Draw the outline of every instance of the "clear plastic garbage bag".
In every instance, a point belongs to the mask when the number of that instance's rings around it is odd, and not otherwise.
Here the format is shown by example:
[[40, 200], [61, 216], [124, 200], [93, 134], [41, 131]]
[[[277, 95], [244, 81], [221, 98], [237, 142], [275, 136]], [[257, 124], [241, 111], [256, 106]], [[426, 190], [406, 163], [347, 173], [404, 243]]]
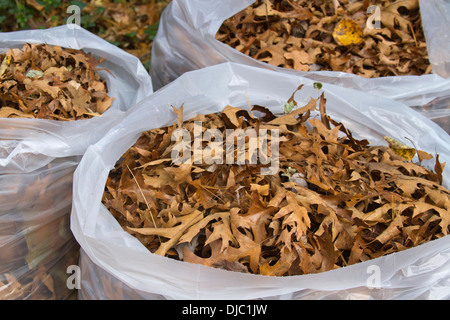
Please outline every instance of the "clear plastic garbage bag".
[[69, 217], [71, 208], [73, 173], [88, 146], [95, 143], [112, 127], [121, 120], [127, 110], [138, 101], [152, 92], [151, 78], [138, 59], [104, 40], [75, 25], [70, 25], [44, 30], [33, 30], [4, 33], [0, 33], [0, 52], [6, 52], [11, 48], [22, 48], [25, 43], [45, 43], [73, 49], [81, 49], [107, 59], [99, 66], [112, 72], [100, 71], [101, 77], [107, 81], [108, 95], [115, 98], [111, 107], [101, 116], [86, 120], [66, 121], [12, 118], [0, 119], [0, 299], [69, 299], [74, 291], [66, 286], [67, 275], [66, 270], [68, 266], [77, 264], [79, 253], [79, 247], [71, 233]]

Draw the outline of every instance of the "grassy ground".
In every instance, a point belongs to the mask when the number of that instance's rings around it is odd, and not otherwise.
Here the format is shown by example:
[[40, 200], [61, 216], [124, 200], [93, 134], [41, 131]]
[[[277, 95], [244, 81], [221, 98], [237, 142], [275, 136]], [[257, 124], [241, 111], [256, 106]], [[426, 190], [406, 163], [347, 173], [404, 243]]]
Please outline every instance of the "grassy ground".
[[79, 0], [75, 1], [55, 0], [1, 0], [0, 5], [0, 31], [5, 32], [30, 29], [49, 28], [66, 24], [71, 18], [75, 12], [70, 10], [68, 6], [75, 5], [80, 9], [80, 25], [86, 29], [139, 58], [148, 70], [151, 56], [151, 46], [156, 33], [161, 12], [171, 0], [133, 0], [129, 1], [121, 0]]

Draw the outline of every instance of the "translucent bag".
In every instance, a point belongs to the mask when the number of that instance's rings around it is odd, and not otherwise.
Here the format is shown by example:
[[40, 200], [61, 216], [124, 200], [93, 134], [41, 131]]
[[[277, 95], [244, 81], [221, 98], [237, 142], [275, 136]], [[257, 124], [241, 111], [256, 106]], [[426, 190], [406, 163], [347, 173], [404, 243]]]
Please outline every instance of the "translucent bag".
[[152, 47], [152, 56], [150, 72], [155, 90], [172, 81], [185, 72], [202, 68], [224, 62], [234, 62], [301, 76], [318, 81], [355, 89], [374, 94], [399, 101], [421, 112], [430, 119], [434, 119], [450, 133], [450, 79], [448, 78], [450, 70], [450, 54], [448, 37], [449, 33], [450, 2], [443, 0], [420, 0], [421, 13], [428, 51], [434, 74], [418, 76], [395, 76], [369, 79], [349, 73], [329, 71], [315, 71], [305, 72], [272, 66], [252, 58], [215, 39], [215, 35], [224, 21], [253, 3], [256, 0], [233, 0], [219, 1], [197, 0], [188, 1], [178, 0], [173, 0], [166, 8], [162, 14], [158, 31]]
[[153, 91], [150, 77], [138, 59], [104, 40], [75, 25], [58, 27], [46, 30], [34, 30], [5, 33], [0, 33], [0, 53], [6, 52], [11, 48], [22, 48], [25, 43], [45, 43], [66, 48], [81, 49], [107, 59], [98, 67], [110, 70], [111, 74], [106, 71], [99, 71], [102, 78], [107, 81], [108, 95], [115, 98], [111, 107], [101, 116], [87, 120], [65, 121], [13, 118], [0, 118], [0, 299], [65, 299], [73, 296], [74, 291], [66, 286], [67, 275], [66, 270], [68, 266], [77, 264], [79, 253], [79, 247], [70, 231], [69, 218], [72, 200], [72, 184], [73, 173], [87, 147], [97, 141], [124, 116], [125, 112], [134, 104]]
[[[282, 112], [282, 107], [300, 83], [305, 85], [295, 96], [300, 105], [318, 94], [313, 80], [270, 70], [230, 63], [224, 63], [199, 70], [188, 72], [139, 103], [128, 112], [126, 117], [96, 144], [88, 148], [74, 175], [73, 203], [70, 227], [82, 250], [80, 262], [81, 284], [78, 298], [89, 299], [336, 299], [368, 298], [377, 299], [408, 299], [419, 298], [441, 299], [450, 298], [450, 237], [445, 237], [420, 246], [361, 263], [322, 273], [283, 277], [272, 277], [228, 271], [180, 261], [153, 254], [136, 238], [125, 231], [101, 202], [107, 178], [111, 170], [124, 152], [130, 148], [144, 131], [173, 124], [176, 120], [176, 115], [168, 110], [170, 105], [184, 108], [183, 119], [187, 120], [198, 114], [205, 114], [222, 111], [227, 105], [249, 109], [247, 105], [258, 105], [267, 107], [274, 113]], [[410, 138], [420, 150], [440, 154], [440, 161], [448, 161], [450, 157], [450, 138], [438, 125], [400, 102], [331, 84], [324, 84], [323, 89], [327, 103], [327, 113], [335, 120], [343, 123], [357, 139], [366, 138], [373, 144], [384, 144], [383, 136], [387, 135], [406, 143], [404, 137]], [[379, 270], [379, 288], [370, 287], [372, 270]], [[449, 186], [450, 173], [447, 167], [444, 172], [445, 187]]]
[[0, 174], [0, 299], [67, 299], [72, 297], [74, 291], [67, 288], [66, 284], [67, 276], [66, 271], [69, 265], [77, 265], [79, 256], [79, 247], [70, 230], [70, 222], [69, 217], [72, 198], [72, 183], [73, 173], [79, 161], [79, 157], [57, 158], [45, 166], [28, 173]]

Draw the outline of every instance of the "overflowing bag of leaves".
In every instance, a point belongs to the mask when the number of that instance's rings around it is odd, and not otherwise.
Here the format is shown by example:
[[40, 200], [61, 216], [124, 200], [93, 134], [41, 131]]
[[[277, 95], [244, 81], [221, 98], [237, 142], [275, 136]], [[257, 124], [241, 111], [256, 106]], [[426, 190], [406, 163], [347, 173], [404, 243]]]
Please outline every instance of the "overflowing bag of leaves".
[[[348, 1], [344, 0], [326, 1], [299, 1], [260, 0], [225, 21], [216, 35], [216, 39], [255, 59], [277, 66], [304, 71], [323, 70], [348, 72], [370, 78], [403, 75], [419, 75], [431, 73], [431, 66], [428, 59], [427, 49], [417, 0], [399, 1]], [[366, 11], [373, 11], [373, 15], [368, 16]]]
[[[365, 93], [282, 73], [237, 64], [227, 63], [187, 73], [140, 103], [98, 143], [88, 149], [74, 175], [74, 201], [71, 219], [71, 228], [82, 249], [82, 285], [79, 297], [89, 299], [159, 298], [194, 299], [317, 298], [443, 298], [448, 297], [448, 290], [439, 290], [448, 280], [450, 259], [448, 170], [444, 166], [450, 154], [449, 137], [438, 125], [401, 103]], [[86, 192], [87, 186], [94, 186], [94, 191]], [[372, 270], [378, 270], [375, 281]]]
[[130, 107], [152, 91], [151, 79], [139, 60], [105, 41], [79, 27], [62, 26], [53, 29], [0, 33], [0, 299], [65, 299], [74, 297], [74, 287], [67, 286], [68, 266], [78, 265], [79, 247], [71, 232], [69, 217], [72, 204], [72, 191], [73, 173], [87, 147], [97, 141], [120, 120]]
[[45, 44], [27, 44], [21, 49], [11, 49], [5, 54], [0, 54], [1, 65], [0, 72], [2, 92], [1, 118], [32, 118], [68, 121], [73, 120], [88, 119], [96, 116], [100, 116], [111, 107], [113, 98], [107, 95], [106, 81], [101, 79], [96, 68], [102, 61], [90, 54], [86, 54], [82, 50], [64, 49], [59, 46], [52, 46]]
[[445, 35], [450, 21], [446, 13], [450, 10], [448, 2], [441, 0], [422, 1], [416, 0], [381, 0], [359, 1], [337, 0], [305, 1], [266, 0], [224, 1], [205, 4], [200, 0], [189, 2], [173, 0], [162, 14], [160, 25], [152, 50], [152, 62], [151, 75], [155, 88], [159, 88], [185, 72], [228, 61], [300, 75], [314, 80], [366, 91], [403, 102], [434, 119], [450, 133], [450, 104], [447, 92], [450, 88], [449, 75], [450, 56]]

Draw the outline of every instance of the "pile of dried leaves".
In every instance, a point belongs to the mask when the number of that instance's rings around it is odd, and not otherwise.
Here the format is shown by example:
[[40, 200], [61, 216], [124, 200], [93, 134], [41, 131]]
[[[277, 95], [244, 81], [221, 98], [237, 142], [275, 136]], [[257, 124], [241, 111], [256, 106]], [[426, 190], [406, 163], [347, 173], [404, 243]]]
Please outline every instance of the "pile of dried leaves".
[[103, 70], [97, 67], [103, 60], [86, 53], [81, 50], [69, 49], [43, 44], [25, 44], [22, 49], [11, 49], [5, 54], [0, 54], [0, 118], [12, 118], [16, 117], [63, 120], [74, 120], [85, 119], [102, 115], [112, 104], [113, 98], [108, 96], [106, 83], [96, 71]]
[[[442, 186], [443, 165], [436, 156], [435, 173], [400, 156], [410, 157], [416, 153], [389, 139], [390, 147], [370, 146], [368, 141], [355, 139], [351, 132], [328, 116], [325, 109], [326, 102], [323, 93], [319, 101], [313, 99], [305, 106], [280, 116], [261, 106], [254, 106], [251, 111], [228, 106], [219, 114], [200, 115], [187, 121], [182, 122], [182, 108], [176, 110], [179, 119], [175, 125], [144, 132], [134, 145], [124, 154], [109, 175], [102, 202], [125, 230], [135, 236], [153, 253], [189, 262], [232, 270], [272, 276], [298, 275], [321, 272], [357, 263], [416, 246], [447, 235], [450, 230], [450, 191]], [[279, 172], [274, 175], [260, 175], [263, 164], [185, 164], [175, 165], [171, 160], [171, 152], [177, 142], [171, 140], [172, 133], [179, 127], [187, 129], [193, 138], [193, 121], [202, 121], [204, 130], [214, 128], [225, 134], [226, 129], [236, 130], [253, 128], [279, 130]], [[418, 150], [419, 161], [432, 158], [429, 154]], [[311, 116], [319, 103], [320, 119]], [[296, 106], [293, 95], [288, 104]], [[210, 144], [203, 142], [204, 151]], [[266, 149], [271, 150], [271, 139]]]
[[[223, 22], [215, 38], [256, 59], [277, 66], [305, 71], [329, 70], [347, 72], [370, 78], [375, 77], [406, 75], [419, 75], [431, 73], [431, 66], [428, 60], [426, 44], [421, 22], [418, 0], [366, 0], [362, 1], [340, 0], [319, 0], [315, 1], [297, 0], [257, 0], [255, 3]], [[381, 25], [376, 25], [378, 20]]]

